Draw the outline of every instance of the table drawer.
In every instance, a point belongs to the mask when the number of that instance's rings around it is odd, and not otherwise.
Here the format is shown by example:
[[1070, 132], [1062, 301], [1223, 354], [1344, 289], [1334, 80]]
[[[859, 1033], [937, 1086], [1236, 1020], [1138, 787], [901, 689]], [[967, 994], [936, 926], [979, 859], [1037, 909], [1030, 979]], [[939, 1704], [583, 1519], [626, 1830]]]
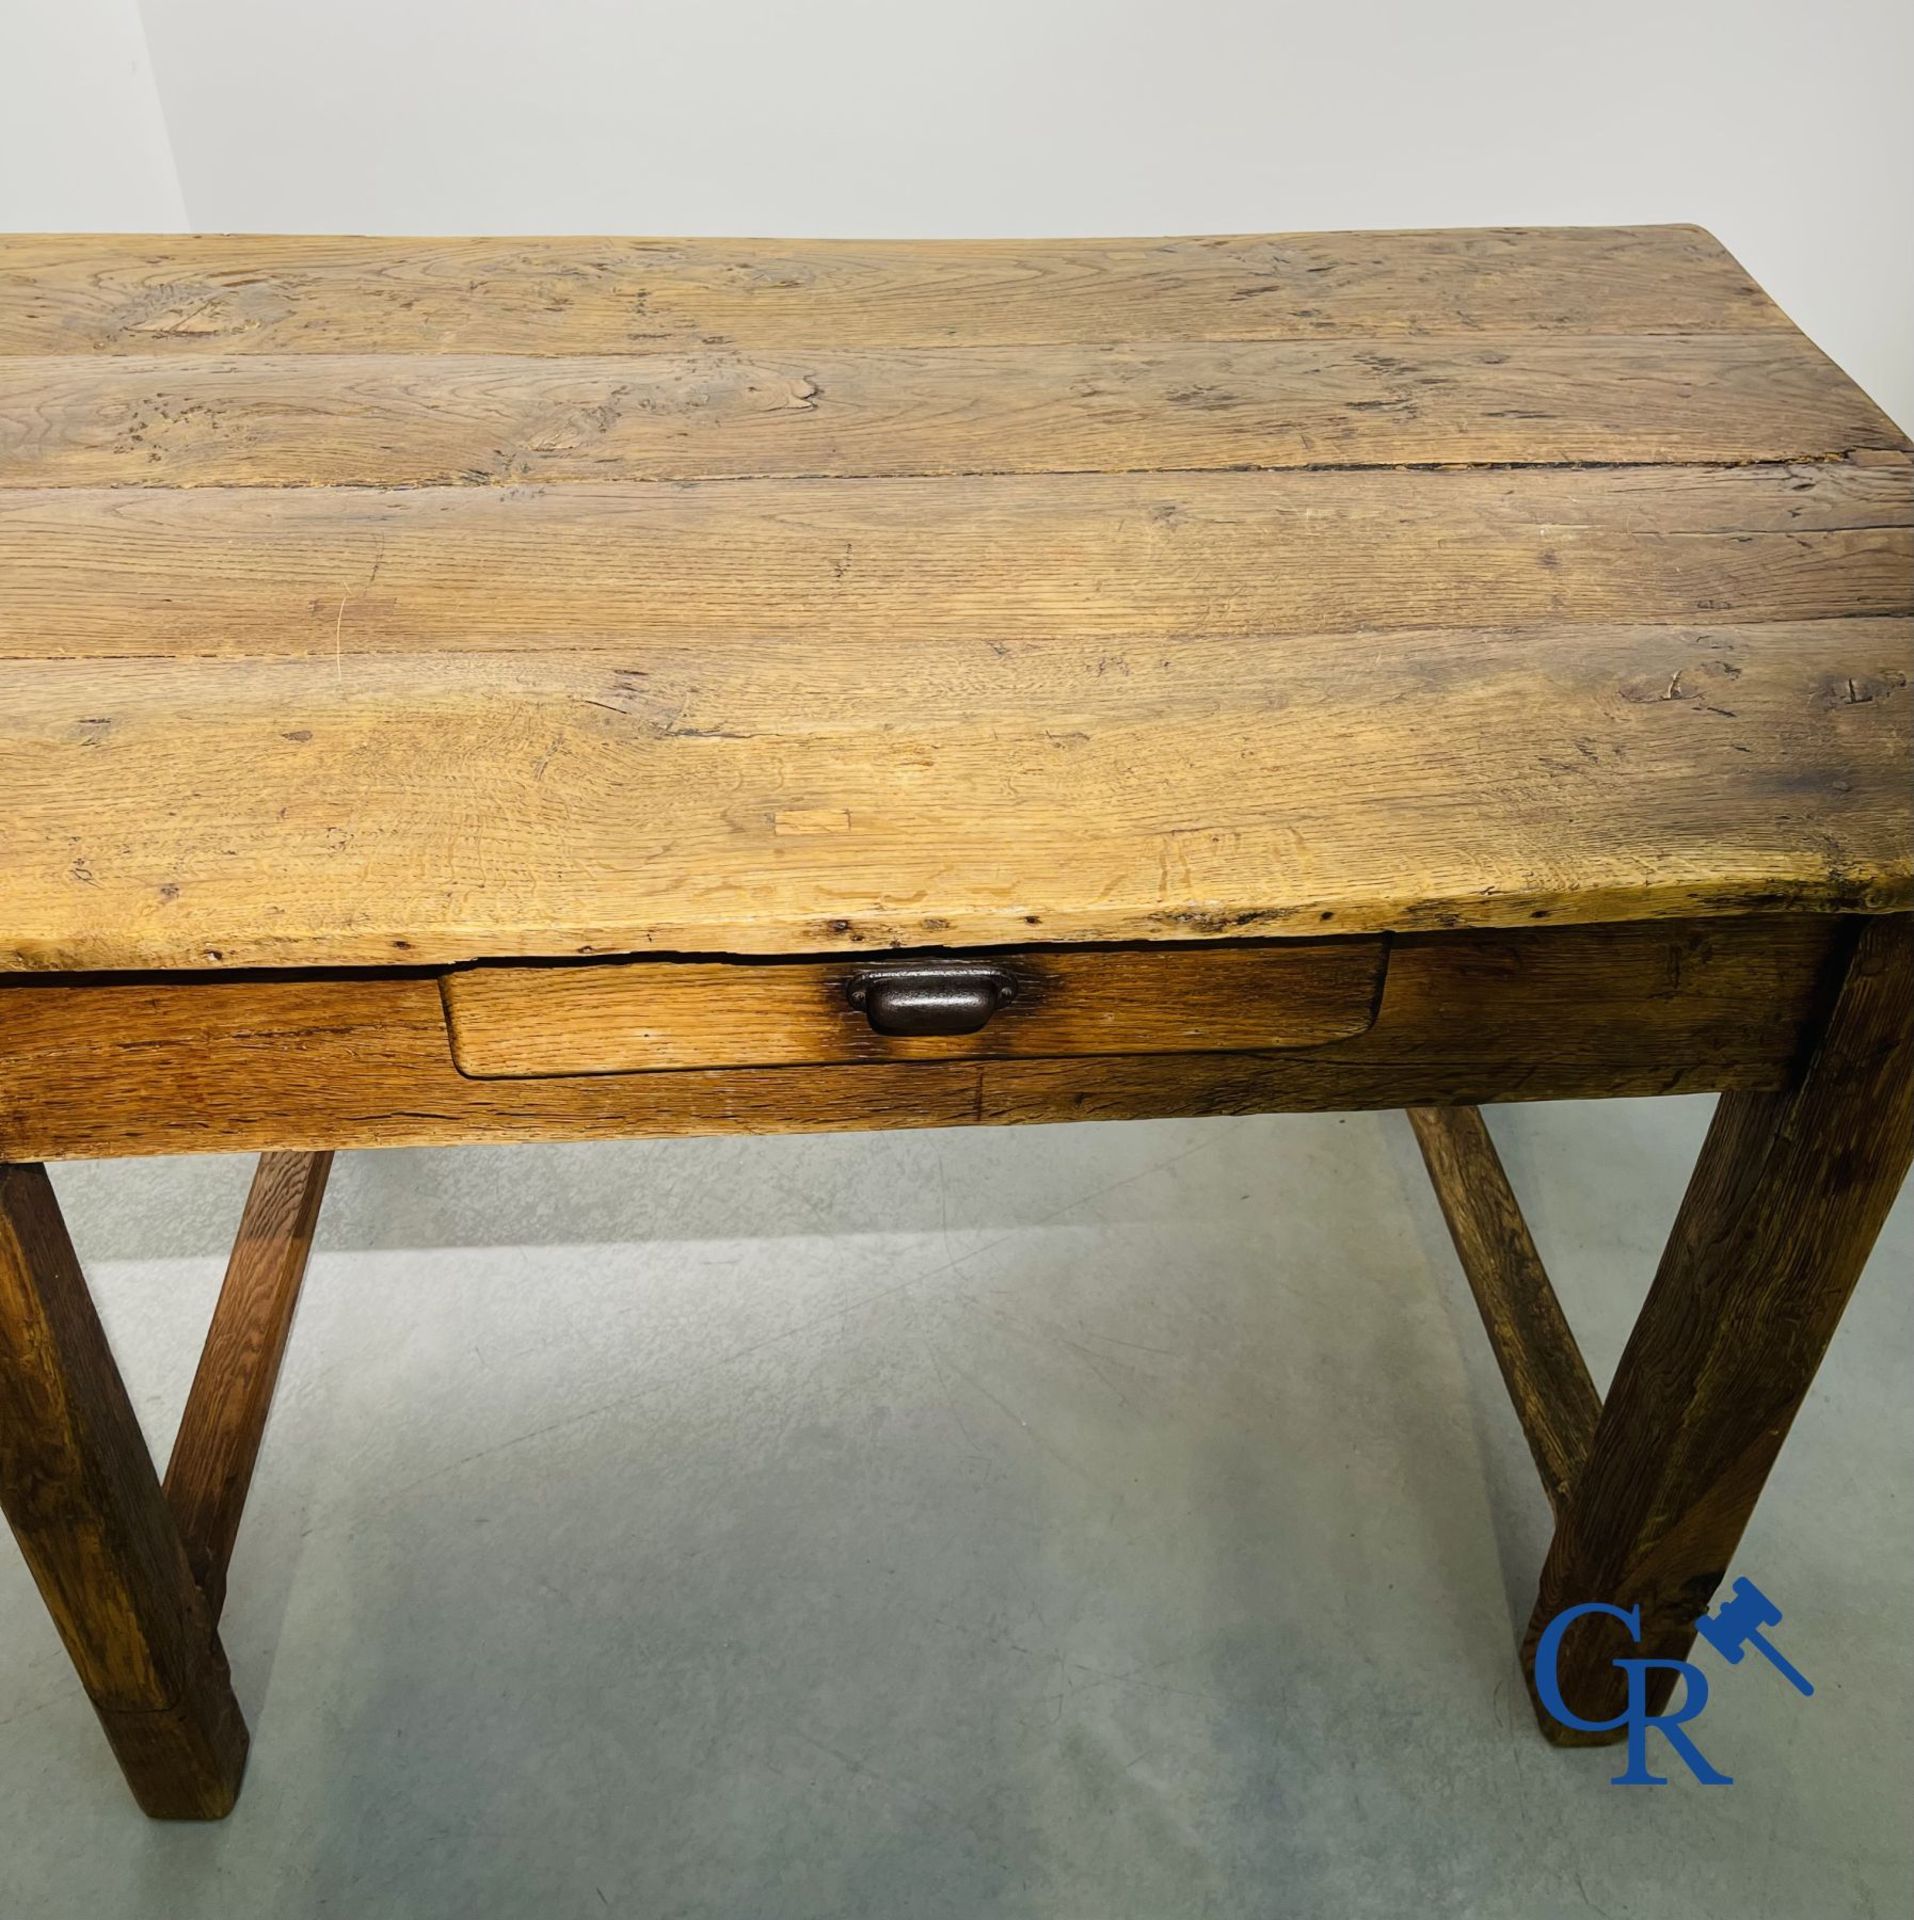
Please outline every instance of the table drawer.
[[468, 1078], [503, 1078], [884, 1061], [1269, 1050], [1317, 1045], [1365, 1032], [1374, 1021], [1386, 964], [1386, 939], [1364, 938], [1141, 947], [1024, 949], [959, 956], [887, 956], [784, 961], [643, 959], [589, 963], [480, 965], [447, 973], [440, 983], [455, 1063]]

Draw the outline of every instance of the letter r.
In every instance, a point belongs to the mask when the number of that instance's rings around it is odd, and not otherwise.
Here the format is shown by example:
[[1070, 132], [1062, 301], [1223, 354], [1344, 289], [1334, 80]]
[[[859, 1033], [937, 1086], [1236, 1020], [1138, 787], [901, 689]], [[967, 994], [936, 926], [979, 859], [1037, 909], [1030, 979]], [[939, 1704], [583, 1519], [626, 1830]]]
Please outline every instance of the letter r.
[[[1682, 1727], [1700, 1714], [1710, 1697], [1706, 1676], [1699, 1668], [1684, 1660], [1634, 1657], [1617, 1659], [1613, 1664], [1623, 1669], [1627, 1680], [1627, 1766], [1623, 1774], [1612, 1778], [1611, 1784], [1667, 1784], [1666, 1778], [1649, 1773], [1646, 1762], [1646, 1732], [1649, 1725], [1657, 1728], [1701, 1784], [1733, 1784], [1732, 1779], [1712, 1766]], [[1680, 1673], [1686, 1683], [1680, 1710], [1652, 1716], [1647, 1710], [1647, 1673], [1652, 1668]]]

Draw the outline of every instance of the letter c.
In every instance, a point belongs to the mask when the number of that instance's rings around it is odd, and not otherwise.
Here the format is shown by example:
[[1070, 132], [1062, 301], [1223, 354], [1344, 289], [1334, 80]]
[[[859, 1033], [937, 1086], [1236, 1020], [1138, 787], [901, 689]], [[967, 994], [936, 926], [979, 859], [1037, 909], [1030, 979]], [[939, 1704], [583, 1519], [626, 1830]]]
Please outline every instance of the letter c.
[[1544, 1707], [1560, 1725], [1584, 1732], [1608, 1732], [1620, 1729], [1631, 1720], [1628, 1710], [1605, 1722], [1581, 1718], [1568, 1707], [1561, 1693], [1557, 1666], [1560, 1642], [1567, 1628], [1578, 1619], [1591, 1614], [1605, 1614], [1625, 1623], [1635, 1644], [1640, 1645], [1640, 1606], [1624, 1610], [1609, 1603], [1589, 1602], [1567, 1608], [1552, 1619], [1538, 1642], [1534, 1663], [1534, 1685]]

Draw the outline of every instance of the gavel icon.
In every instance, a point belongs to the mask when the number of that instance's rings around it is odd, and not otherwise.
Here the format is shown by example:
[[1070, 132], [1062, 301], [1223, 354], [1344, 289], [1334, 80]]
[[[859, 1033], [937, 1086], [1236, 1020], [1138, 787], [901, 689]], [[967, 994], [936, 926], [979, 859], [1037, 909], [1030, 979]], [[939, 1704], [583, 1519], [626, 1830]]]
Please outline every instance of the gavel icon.
[[1730, 1664], [1739, 1664], [1749, 1646], [1762, 1654], [1802, 1695], [1813, 1695], [1813, 1686], [1764, 1636], [1762, 1629], [1781, 1623], [1783, 1614], [1748, 1578], [1736, 1578], [1732, 1597], [1721, 1604], [1713, 1617], [1705, 1614], [1695, 1621], [1695, 1630]]

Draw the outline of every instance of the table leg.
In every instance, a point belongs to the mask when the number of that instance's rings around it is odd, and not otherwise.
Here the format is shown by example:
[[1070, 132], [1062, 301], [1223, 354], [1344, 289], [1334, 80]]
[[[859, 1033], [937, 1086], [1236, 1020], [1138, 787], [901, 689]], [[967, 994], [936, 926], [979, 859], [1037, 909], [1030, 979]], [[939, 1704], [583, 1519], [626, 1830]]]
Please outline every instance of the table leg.
[[248, 1495], [311, 1248], [333, 1156], [328, 1152], [280, 1152], [261, 1155], [205, 1344], [162, 1484], [186, 1548], [189, 1564], [216, 1623], [224, 1604], [228, 1568]]
[[221, 1818], [235, 1803], [249, 1741], [216, 1633], [84, 1281], [46, 1173], [39, 1165], [0, 1165], [0, 1502], [140, 1806], [155, 1818]]
[[[1575, 1621], [1562, 1641], [1558, 1670], [1564, 1703], [1583, 1720], [1611, 1720], [1623, 1711], [1626, 1678], [1615, 1657], [1682, 1658], [1735, 1547], [1914, 1153], [1914, 920], [1896, 915], [1863, 922], [1820, 1041], [1787, 1091], [1723, 1095], [1649, 1295], [1626, 1348], [1547, 1558], [1522, 1655], [1532, 1694], [1534, 1648], [1545, 1625], [1565, 1607], [1589, 1600], [1642, 1609], [1640, 1644], [1604, 1615]], [[1559, 1724], [1536, 1702], [1543, 1731], [1559, 1744], [1597, 1744], [1623, 1736], [1581, 1732]], [[1675, 1675], [1659, 1671], [1653, 1705], [1665, 1702]]]

